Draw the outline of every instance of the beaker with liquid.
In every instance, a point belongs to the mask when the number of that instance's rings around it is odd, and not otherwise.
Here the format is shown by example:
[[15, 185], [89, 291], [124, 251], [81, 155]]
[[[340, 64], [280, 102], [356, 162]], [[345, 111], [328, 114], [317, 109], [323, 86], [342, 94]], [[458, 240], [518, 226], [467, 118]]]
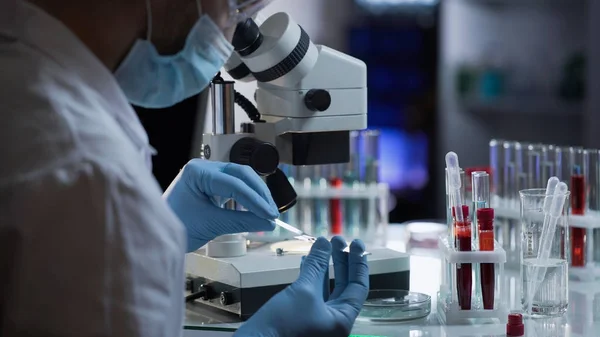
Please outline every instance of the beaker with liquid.
[[570, 251], [568, 215], [569, 207], [569, 192], [567, 192], [562, 214], [558, 218], [554, 230], [550, 232], [551, 240], [548, 258], [539, 259], [538, 253], [541, 247], [543, 226], [549, 226], [549, 221], [544, 222], [545, 216], [543, 208], [545, 200], [552, 200], [552, 195], [546, 194], [546, 189], [528, 189], [519, 192], [521, 199], [521, 255], [520, 276], [522, 284], [522, 292], [521, 301], [522, 307], [526, 314], [533, 316], [561, 316], [567, 311], [568, 303], [568, 264]]

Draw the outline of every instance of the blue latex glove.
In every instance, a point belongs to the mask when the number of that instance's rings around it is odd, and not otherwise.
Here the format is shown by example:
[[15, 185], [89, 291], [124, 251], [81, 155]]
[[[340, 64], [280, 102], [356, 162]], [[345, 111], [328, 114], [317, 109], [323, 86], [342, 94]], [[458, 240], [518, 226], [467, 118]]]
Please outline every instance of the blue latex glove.
[[[196, 250], [220, 235], [248, 232], [271, 231], [275, 228], [274, 220], [279, 216], [278, 209], [265, 183], [251, 167], [229, 163], [214, 162], [198, 159], [194, 159], [186, 164], [178, 176], [167, 190], [164, 195], [168, 203], [187, 229], [188, 243], [187, 252]], [[220, 208], [223, 204], [232, 198], [249, 211], [239, 211]]]
[[[235, 333], [234, 337], [293, 337], [297, 336], [326, 337], [348, 336], [368, 294], [369, 286], [369, 273], [366, 257], [360, 257], [365, 250], [364, 244], [359, 240], [355, 240], [350, 247], [350, 253], [341, 252], [347, 245], [341, 237], [334, 237], [330, 244], [325, 238], [319, 238], [313, 245], [309, 254], [302, 265], [299, 277], [295, 282], [272, 298]], [[335, 277], [335, 289], [328, 299], [324, 299], [324, 278], [329, 266], [329, 259], [333, 257]]]

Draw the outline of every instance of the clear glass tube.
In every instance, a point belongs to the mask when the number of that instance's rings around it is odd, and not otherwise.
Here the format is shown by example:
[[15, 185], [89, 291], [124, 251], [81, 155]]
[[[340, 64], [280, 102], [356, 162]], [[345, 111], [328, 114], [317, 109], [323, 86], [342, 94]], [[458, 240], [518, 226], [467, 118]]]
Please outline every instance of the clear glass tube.
[[541, 148], [541, 175], [542, 187], [551, 177], [556, 176], [555, 159], [556, 151], [556, 147], [553, 145], [546, 145]]
[[[350, 160], [343, 174], [343, 179], [344, 185], [353, 189], [360, 189], [360, 141], [361, 137], [359, 131], [354, 131], [350, 133]], [[361, 200], [355, 199], [348, 199], [343, 201], [344, 209], [344, 221], [345, 235], [350, 238], [356, 238], [360, 236], [361, 222]]]
[[[584, 175], [587, 181], [587, 195], [586, 197], [587, 215], [596, 217], [600, 222], [600, 150], [594, 149], [588, 149], [583, 151], [584, 161]], [[593, 263], [598, 267], [600, 267], [600, 228], [592, 229], [592, 233], [587, 238], [587, 250], [588, 256], [586, 259], [586, 263]]]
[[570, 183], [571, 170], [570, 163], [570, 151], [571, 147], [555, 147], [555, 163], [556, 177], [558, 177], [560, 181], [565, 182], [568, 186]]
[[[379, 173], [380, 145], [379, 147], [380, 135], [380, 131], [376, 130], [367, 130], [362, 133], [362, 138], [364, 149], [364, 180], [367, 185], [371, 185], [378, 184], [380, 180]], [[364, 215], [360, 221], [365, 224], [366, 234], [369, 237], [375, 235], [378, 224], [380, 224], [383, 216], [380, 212], [380, 201], [378, 200], [368, 199], [370, 200], [363, 200], [363, 204], [362, 208]]]
[[[311, 198], [304, 199], [298, 199], [298, 214], [299, 221], [301, 228], [304, 232], [312, 234], [313, 228], [313, 204], [314, 200]], [[300, 187], [304, 189], [309, 190], [313, 188], [313, 180], [312, 178], [313, 174], [310, 166], [300, 166], [298, 169], [298, 183]]]
[[583, 151], [583, 160], [584, 164], [583, 173], [587, 180], [587, 200], [586, 204], [589, 211], [600, 211], [600, 150], [592, 149], [587, 149]]
[[[491, 200], [490, 193], [490, 177], [488, 173], [483, 171], [477, 171], [472, 173], [471, 177], [472, 185], [472, 237], [476, 248], [478, 251], [480, 246], [479, 242], [480, 226], [478, 216], [478, 209], [489, 208]], [[483, 299], [482, 290], [481, 282], [475, 282], [475, 301], [478, 307]], [[477, 263], [475, 266], [475, 274], [480, 275], [482, 267]], [[489, 267], [484, 265], [484, 271], [489, 272]], [[493, 227], [489, 230], [493, 235]]]
[[472, 199], [473, 204], [472, 209], [473, 218], [472, 222], [474, 227], [472, 231], [474, 239], [477, 240], [478, 239], [478, 235], [477, 210], [481, 208], [490, 208], [490, 177], [488, 173], [481, 171], [477, 171], [472, 174], [472, 184], [473, 188]]
[[[314, 219], [312, 231], [310, 233], [314, 236], [325, 236], [329, 235], [330, 221], [329, 200], [318, 198], [313, 199], [313, 205]], [[312, 167], [313, 169], [313, 175], [314, 179], [312, 180], [313, 184], [312, 188], [323, 190], [327, 190], [329, 188], [328, 173], [328, 167], [324, 165], [316, 165]]]
[[503, 188], [503, 158], [504, 160], [503, 151], [503, 145], [504, 141], [496, 139], [492, 139], [489, 144], [490, 156], [491, 182], [490, 187], [492, 198], [495, 200], [491, 203], [495, 207], [499, 206], [496, 199], [504, 197]]
[[504, 153], [503, 185], [503, 189], [505, 194], [505, 199], [509, 207], [515, 203], [517, 199], [517, 190], [519, 174], [522, 172], [522, 145], [518, 142], [510, 142], [508, 141], [503, 143]]
[[531, 144], [527, 146], [527, 178], [527, 185], [520, 189], [544, 188], [546, 184], [542, 180], [542, 157], [545, 146], [541, 144]]
[[[569, 193], [567, 195], [563, 212], [559, 218], [552, 236], [552, 241], [549, 258], [545, 260], [538, 260], [538, 252], [540, 248], [542, 230], [544, 226], [544, 220], [543, 205], [545, 200], [551, 196], [546, 194], [545, 189], [530, 189], [520, 191], [521, 201], [521, 223], [522, 227], [521, 244], [521, 263], [520, 272], [522, 288], [522, 297], [521, 302], [523, 310], [529, 315], [538, 316], [559, 316], [566, 312], [568, 305], [568, 281], [569, 239], [569, 224], [568, 220], [569, 206]], [[533, 279], [536, 267], [539, 271], [537, 280]], [[534, 295], [530, 294], [531, 289], [537, 289]], [[528, 301], [532, 298], [531, 305]]]
[[[448, 172], [446, 168], [445, 173], [445, 185], [446, 199], [447, 221], [448, 228], [450, 238], [454, 238], [453, 222], [452, 213], [449, 190], [448, 185]], [[461, 195], [465, 196], [465, 189], [466, 175], [464, 170], [460, 169], [461, 189]]]
[[380, 132], [377, 130], [367, 130], [362, 134], [364, 144], [365, 174], [365, 182], [370, 183], [379, 183], [379, 157], [380, 159], [379, 146]]
[[350, 147], [349, 151], [350, 159], [346, 165], [346, 169], [344, 175], [350, 177], [355, 180], [359, 180], [361, 175], [360, 168], [361, 159], [360, 152], [360, 142], [361, 138], [360, 136], [360, 132], [356, 131], [352, 131], [350, 134]]
[[512, 162], [511, 166], [514, 170], [514, 180], [510, 181], [511, 191], [511, 200], [513, 207], [518, 201], [518, 192], [527, 182], [529, 177], [527, 170], [527, 151], [529, 144], [520, 142], [514, 142], [513, 150], [512, 155]]

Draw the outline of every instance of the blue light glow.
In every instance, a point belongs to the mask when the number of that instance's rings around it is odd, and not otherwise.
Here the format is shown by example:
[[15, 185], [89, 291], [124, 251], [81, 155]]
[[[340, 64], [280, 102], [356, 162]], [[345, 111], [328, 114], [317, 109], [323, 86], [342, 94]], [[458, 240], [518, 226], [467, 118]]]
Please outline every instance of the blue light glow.
[[381, 131], [380, 138], [380, 178], [382, 182], [387, 182], [392, 190], [400, 190], [404, 189], [419, 190], [425, 187], [429, 181], [428, 170], [428, 140], [426, 134], [422, 133], [408, 133], [404, 131], [396, 129], [385, 129], [377, 128]]

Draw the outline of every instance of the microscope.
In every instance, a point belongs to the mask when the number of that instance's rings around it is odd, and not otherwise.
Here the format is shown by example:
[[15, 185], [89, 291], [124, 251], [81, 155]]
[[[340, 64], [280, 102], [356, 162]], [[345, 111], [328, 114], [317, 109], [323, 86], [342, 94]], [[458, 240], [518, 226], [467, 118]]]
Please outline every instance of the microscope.
[[[367, 70], [364, 62], [325, 46], [313, 44], [307, 33], [286, 13], [280, 12], [263, 21], [248, 19], [237, 26], [232, 42], [235, 52], [224, 67], [233, 80], [245, 82], [256, 81], [255, 105], [235, 90], [235, 81], [227, 81], [217, 75], [211, 85], [210, 97], [212, 105], [213, 133], [203, 135], [200, 157], [209, 160], [234, 163], [251, 166], [264, 179], [281, 213], [285, 212], [295, 205], [297, 196], [287, 177], [278, 167], [282, 163], [299, 166], [344, 163], [350, 160], [350, 131], [367, 129]], [[200, 294], [196, 302], [237, 315], [241, 320], [246, 320], [274, 295], [296, 280], [299, 274], [301, 255], [276, 253], [266, 248], [249, 249], [245, 234], [234, 234], [220, 237], [210, 242], [203, 249], [186, 255], [187, 288], [191, 293]], [[409, 255], [385, 248], [369, 247], [370, 289], [409, 289]], [[241, 106], [252, 122], [241, 124], [241, 132], [236, 132], [234, 104]], [[225, 207], [236, 208], [235, 202], [229, 201]], [[332, 288], [334, 283], [333, 266], [330, 270]]]

